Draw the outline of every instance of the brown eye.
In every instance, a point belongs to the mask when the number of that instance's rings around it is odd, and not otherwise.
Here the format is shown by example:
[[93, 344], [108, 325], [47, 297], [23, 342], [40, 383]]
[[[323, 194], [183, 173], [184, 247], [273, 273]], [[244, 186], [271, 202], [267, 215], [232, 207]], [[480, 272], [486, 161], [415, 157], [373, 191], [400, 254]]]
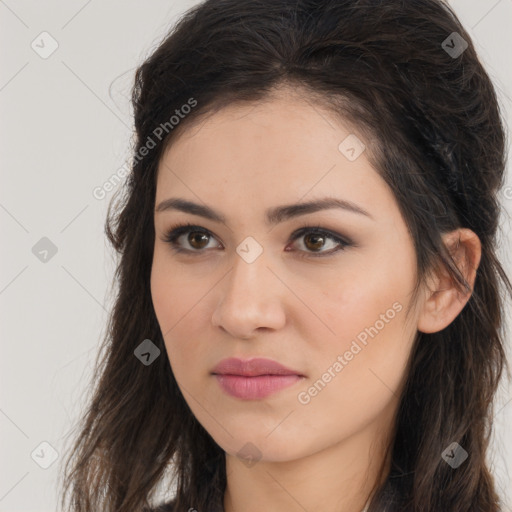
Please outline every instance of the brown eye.
[[189, 244], [195, 249], [202, 249], [208, 245], [209, 235], [202, 232], [194, 231], [190, 231], [187, 239]]
[[[213, 239], [213, 236], [207, 230], [191, 224], [177, 225], [169, 230], [163, 240], [168, 243], [171, 244], [176, 252], [186, 252], [190, 254], [202, 254], [209, 244]], [[181, 245], [185, 245], [185, 247], [180, 247]]]
[[[304, 236], [304, 241], [305, 241], [304, 245], [309, 249], [316, 251], [322, 248], [325, 242], [325, 238], [323, 235], [315, 233], [311, 233]], [[310, 242], [312, 243], [307, 243]]]
[[350, 240], [344, 239], [339, 235], [318, 227], [305, 227], [297, 231], [292, 235], [292, 239], [297, 241], [299, 245], [298, 255], [306, 257], [308, 256], [315, 257], [328, 256], [346, 248], [355, 245]]

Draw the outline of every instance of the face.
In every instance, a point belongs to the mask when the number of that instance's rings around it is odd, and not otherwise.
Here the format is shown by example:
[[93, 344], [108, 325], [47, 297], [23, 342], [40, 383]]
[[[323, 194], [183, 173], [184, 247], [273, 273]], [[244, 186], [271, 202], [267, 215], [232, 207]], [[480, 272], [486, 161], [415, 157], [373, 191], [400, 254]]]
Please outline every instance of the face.
[[[255, 449], [257, 458], [271, 462], [298, 459], [332, 446], [366, 430], [381, 431], [394, 413], [416, 329], [415, 314], [406, 322], [405, 314], [416, 277], [414, 246], [390, 189], [368, 162], [365, 149], [355, 160], [360, 147], [354, 145], [354, 133], [325, 111], [287, 94], [263, 103], [228, 107], [183, 133], [163, 155], [159, 165], [155, 206], [155, 242], [151, 281], [152, 300], [175, 379], [194, 416], [229, 455]], [[215, 368], [225, 358], [268, 358], [293, 371], [289, 376], [278, 375], [269, 365]], [[267, 213], [283, 206], [321, 201], [327, 197], [351, 206], [304, 210], [291, 208], [267, 219]], [[170, 198], [196, 203], [217, 213], [222, 221], [176, 206], [158, 207]], [[171, 229], [190, 223], [189, 231], [174, 232], [173, 243], [165, 239]], [[244, 369], [260, 375], [248, 376]]]

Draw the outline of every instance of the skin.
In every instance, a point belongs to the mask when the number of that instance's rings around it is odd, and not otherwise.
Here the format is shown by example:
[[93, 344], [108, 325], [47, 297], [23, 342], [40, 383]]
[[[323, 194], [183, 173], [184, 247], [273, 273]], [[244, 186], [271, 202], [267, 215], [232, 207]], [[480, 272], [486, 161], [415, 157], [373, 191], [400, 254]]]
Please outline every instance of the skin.
[[[226, 216], [226, 224], [178, 211], [155, 212], [155, 241], [151, 283], [152, 299], [174, 376], [192, 412], [226, 454], [227, 488], [224, 499], [225, 512], [290, 511], [361, 512], [379, 476], [380, 465], [389, 466], [384, 451], [391, 441], [393, 421], [416, 331], [437, 332], [451, 323], [471, 296], [458, 293], [442, 271], [430, 278], [407, 321], [405, 315], [417, 274], [414, 246], [391, 190], [369, 163], [364, 152], [352, 162], [337, 147], [352, 132], [329, 113], [285, 90], [265, 102], [226, 107], [191, 129], [184, 130], [163, 155], [159, 166], [155, 204], [174, 196], [210, 206]], [[269, 357], [305, 375], [303, 380], [262, 400], [243, 400], [226, 395], [211, 374], [214, 366], [225, 357]], [[323, 210], [284, 221], [272, 227], [265, 223], [264, 213], [267, 208], [327, 197], [347, 199], [368, 211], [373, 218], [340, 209]], [[315, 396], [306, 405], [298, 401], [298, 393], [308, 391], [349, 348], [358, 335], [391, 310], [395, 313], [359, 351]], [[475, 234], [465, 228], [445, 235], [447, 246], [459, 248], [453, 252], [472, 287], [480, 258], [480, 243]], [[324, 257], [315, 257], [315, 250], [326, 253], [339, 245], [328, 238], [316, 241], [307, 233], [290, 241], [292, 232], [306, 225], [332, 230], [356, 244]], [[164, 237], [171, 226], [177, 222], [199, 225], [211, 232], [209, 239], [193, 233], [181, 235], [178, 245], [203, 255], [176, 254]], [[235, 249], [250, 235], [264, 250], [251, 264], [242, 258]], [[249, 441], [258, 451], [251, 465], [236, 453], [246, 453]]]

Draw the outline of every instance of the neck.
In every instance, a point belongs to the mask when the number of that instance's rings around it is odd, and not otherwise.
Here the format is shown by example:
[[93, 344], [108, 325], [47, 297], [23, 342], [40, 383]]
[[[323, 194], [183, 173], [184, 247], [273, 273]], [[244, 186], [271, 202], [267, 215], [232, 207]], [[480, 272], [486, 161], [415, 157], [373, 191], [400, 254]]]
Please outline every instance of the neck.
[[288, 512], [303, 512], [307, 510], [321, 510], [325, 512], [362, 512], [367, 504], [370, 496], [377, 485], [383, 483], [389, 470], [390, 454], [386, 457], [384, 446], [389, 445], [389, 431], [384, 437], [374, 424], [334, 445], [330, 445], [324, 449], [300, 458], [284, 461], [267, 461], [263, 459], [249, 467], [236, 457], [226, 453], [226, 466], [227, 484], [224, 499], [224, 512], [258, 512], [262, 510], [269, 512], [276, 512], [284, 510]]

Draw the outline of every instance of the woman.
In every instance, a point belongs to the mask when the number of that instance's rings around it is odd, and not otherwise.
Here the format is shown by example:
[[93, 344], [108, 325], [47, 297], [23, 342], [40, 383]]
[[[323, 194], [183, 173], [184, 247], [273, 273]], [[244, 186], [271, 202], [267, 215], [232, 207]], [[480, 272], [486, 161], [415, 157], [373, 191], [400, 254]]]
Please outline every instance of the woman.
[[[72, 511], [314, 511], [496, 512], [502, 509], [485, 459], [492, 419], [492, 401], [505, 365], [502, 332], [504, 296], [512, 287], [495, 253], [500, 210], [497, 195], [504, 178], [504, 134], [495, 92], [467, 33], [449, 7], [439, 0], [373, 2], [369, 0], [209, 0], [192, 9], [137, 71], [133, 97], [137, 142], [125, 201], [107, 221], [106, 233], [121, 257], [117, 275], [119, 288], [93, 396], [67, 467], [66, 483]], [[175, 469], [175, 488], [163, 483], [166, 471]], [[166, 505], [156, 507], [156, 490], [164, 491]]]

